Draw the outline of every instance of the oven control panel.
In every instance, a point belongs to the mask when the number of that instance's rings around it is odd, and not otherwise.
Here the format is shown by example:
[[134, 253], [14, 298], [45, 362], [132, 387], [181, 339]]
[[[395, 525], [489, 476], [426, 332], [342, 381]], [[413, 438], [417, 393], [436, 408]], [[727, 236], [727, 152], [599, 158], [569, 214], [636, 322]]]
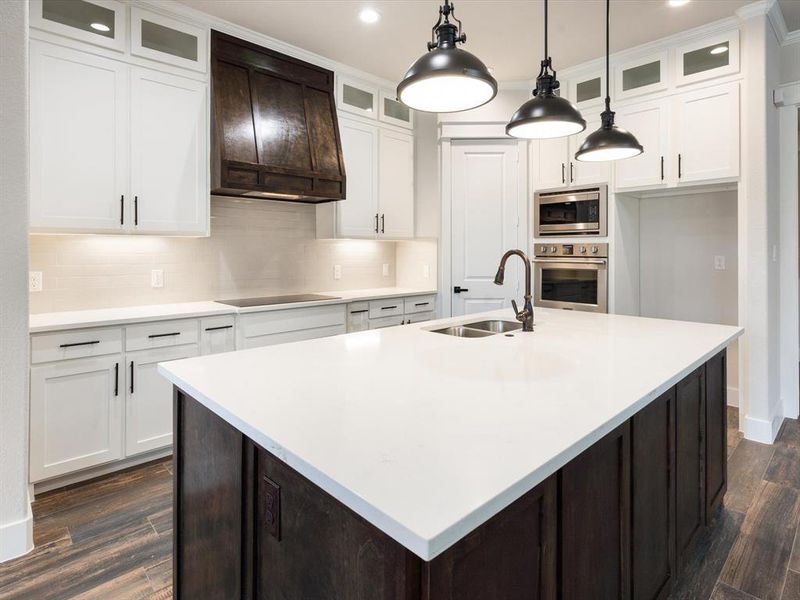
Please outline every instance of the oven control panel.
[[534, 255], [537, 257], [566, 257], [573, 258], [608, 257], [608, 243], [585, 243], [578, 244], [546, 243], [537, 243], [534, 247]]

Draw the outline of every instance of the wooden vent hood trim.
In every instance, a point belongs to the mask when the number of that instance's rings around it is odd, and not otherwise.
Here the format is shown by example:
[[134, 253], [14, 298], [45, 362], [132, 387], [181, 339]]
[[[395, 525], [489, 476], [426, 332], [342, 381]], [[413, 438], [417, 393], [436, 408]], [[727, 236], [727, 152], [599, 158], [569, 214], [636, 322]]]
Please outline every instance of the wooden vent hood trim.
[[216, 195], [239, 196], [316, 203], [345, 199], [346, 186], [345, 170], [334, 97], [334, 72], [217, 31], [211, 31], [212, 92], [212, 118], [211, 193]]

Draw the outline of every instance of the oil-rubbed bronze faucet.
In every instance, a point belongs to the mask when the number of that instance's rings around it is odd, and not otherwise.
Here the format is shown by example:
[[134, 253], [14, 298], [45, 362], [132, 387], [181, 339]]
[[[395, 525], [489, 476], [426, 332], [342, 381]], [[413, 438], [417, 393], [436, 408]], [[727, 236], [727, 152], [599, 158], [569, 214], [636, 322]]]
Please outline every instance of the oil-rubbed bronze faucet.
[[504, 274], [506, 262], [510, 256], [515, 255], [519, 257], [523, 260], [525, 267], [525, 287], [524, 306], [522, 311], [519, 311], [516, 302], [512, 299], [511, 301], [515, 314], [517, 320], [523, 323], [523, 331], [528, 332], [533, 332], [534, 314], [531, 298], [531, 266], [530, 261], [524, 252], [517, 249], [506, 251], [501, 260], [499, 267], [494, 280], [495, 285], [502, 285], [504, 281]]

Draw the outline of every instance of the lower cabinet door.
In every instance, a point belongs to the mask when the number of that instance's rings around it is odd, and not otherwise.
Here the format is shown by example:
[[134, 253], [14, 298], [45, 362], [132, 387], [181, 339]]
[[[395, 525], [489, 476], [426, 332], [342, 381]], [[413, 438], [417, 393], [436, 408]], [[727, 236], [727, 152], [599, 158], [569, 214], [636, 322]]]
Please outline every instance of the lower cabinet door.
[[679, 570], [690, 555], [693, 543], [704, 526], [705, 514], [705, 365], [689, 375], [676, 385], [676, 548], [677, 554], [676, 559]]
[[727, 397], [726, 352], [724, 351], [710, 359], [706, 364], [706, 455], [706, 524], [709, 524], [722, 501], [727, 488]]
[[232, 351], [235, 351], [235, 321], [233, 315], [225, 315], [225, 316], [202, 318], [200, 324], [200, 346], [202, 355], [206, 355]]
[[632, 599], [637, 600], [660, 600], [667, 597], [673, 583], [675, 574], [674, 530], [674, 473], [675, 447], [675, 388], [672, 388], [632, 417], [631, 445], [632, 495], [632, 529], [631, 536], [632, 574]]
[[123, 429], [124, 370], [121, 354], [71, 360], [31, 367], [30, 460], [30, 479], [35, 482], [119, 459], [123, 456]]
[[192, 345], [162, 348], [134, 352], [126, 354], [127, 389], [126, 393], [125, 452], [126, 456], [132, 456], [144, 452], [166, 447], [172, 444], [173, 389], [172, 384], [157, 372], [157, 363], [193, 357], [199, 354], [199, 346]]
[[559, 550], [561, 563], [561, 597], [565, 599], [630, 599], [630, 495], [630, 422], [626, 422], [597, 442], [563, 467], [561, 474], [561, 533]]

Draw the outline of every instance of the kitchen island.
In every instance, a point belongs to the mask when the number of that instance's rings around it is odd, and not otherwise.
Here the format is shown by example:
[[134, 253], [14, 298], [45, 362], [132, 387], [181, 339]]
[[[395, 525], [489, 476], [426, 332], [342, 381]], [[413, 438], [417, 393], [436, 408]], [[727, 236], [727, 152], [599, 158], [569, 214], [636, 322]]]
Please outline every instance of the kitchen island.
[[160, 370], [175, 386], [175, 598], [505, 600], [517, 598], [663, 598], [692, 551], [695, 540], [723, 500], [726, 482], [725, 347], [743, 332], [737, 327], [537, 309], [535, 331], [466, 338], [432, 332], [449, 325], [491, 319], [513, 320], [509, 310], [178, 361], [161, 365]]

